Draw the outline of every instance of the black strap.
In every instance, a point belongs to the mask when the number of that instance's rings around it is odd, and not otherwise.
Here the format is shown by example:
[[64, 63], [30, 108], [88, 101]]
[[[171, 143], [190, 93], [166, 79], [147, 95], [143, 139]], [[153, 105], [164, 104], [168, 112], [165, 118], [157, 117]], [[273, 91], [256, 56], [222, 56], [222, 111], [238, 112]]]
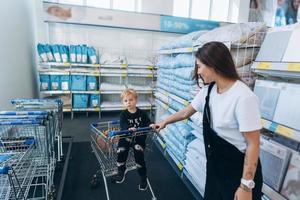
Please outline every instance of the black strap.
[[212, 82], [212, 84], [211, 82], [208, 88], [208, 92], [207, 95], [205, 99], [206, 100], [204, 109], [206, 121], [209, 123], [211, 122], [211, 115], [209, 107], [209, 103], [210, 95], [212, 89], [215, 83], [216, 82]]

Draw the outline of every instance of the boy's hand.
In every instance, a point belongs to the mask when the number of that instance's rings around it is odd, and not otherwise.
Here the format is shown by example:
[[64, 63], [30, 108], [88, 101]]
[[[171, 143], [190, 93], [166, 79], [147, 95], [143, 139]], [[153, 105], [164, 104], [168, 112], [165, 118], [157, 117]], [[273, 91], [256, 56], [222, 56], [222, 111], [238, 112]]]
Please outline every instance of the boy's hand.
[[138, 130], [134, 127], [132, 127], [127, 130], [132, 131], [134, 132]]

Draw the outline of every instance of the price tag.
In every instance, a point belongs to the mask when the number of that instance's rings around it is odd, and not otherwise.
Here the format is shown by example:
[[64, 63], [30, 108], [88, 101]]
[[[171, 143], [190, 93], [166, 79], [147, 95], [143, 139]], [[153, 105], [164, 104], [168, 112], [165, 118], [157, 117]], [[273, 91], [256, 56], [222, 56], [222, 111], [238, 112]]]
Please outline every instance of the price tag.
[[185, 100], [184, 100], [183, 104], [186, 106], [190, 105], [189, 104], [189, 102]]
[[295, 71], [300, 72], [300, 63], [292, 63], [288, 64], [288, 71]]
[[269, 62], [260, 62], [257, 66], [258, 69], [270, 69], [271, 67], [271, 63]]
[[153, 78], [153, 76], [154, 75], [151, 74], [147, 75], [147, 77]]

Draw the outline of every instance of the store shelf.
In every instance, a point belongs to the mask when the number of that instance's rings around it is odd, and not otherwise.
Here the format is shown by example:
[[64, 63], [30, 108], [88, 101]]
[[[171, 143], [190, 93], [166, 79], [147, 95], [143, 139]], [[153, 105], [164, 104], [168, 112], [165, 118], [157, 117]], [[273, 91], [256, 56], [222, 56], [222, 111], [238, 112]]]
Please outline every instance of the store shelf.
[[80, 63], [71, 63], [70, 62], [71, 66], [80, 67], [86, 67], [95, 68], [99, 68], [100, 66], [100, 64], [94, 64]]
[[100, 66], [100, 64], [96, 64], [82, 63], [73, 63], [67, 62], [63, 63], [55, 62], [41, 62], [38, 64], [46, 66], [65, 67], [69, 67], [73, 66], [78, 67], [86, 67], [99, 68]]
[[287, 200], [287, 199], [277, 192], [275, 191], [267, 185], [265, 184], [263, 184], [262, 191], [266, 196], [273, 200]]
[[99, 77], [100, 75], [100, 73], [93, 73], [79, 72], [70, 72], [71, 75], [78, 75], [91, 76], [95, 76]]
[[[100, 93], [103, 94], [120, 94], [124, 91], [122, 90], [101, 90]], [[152, 94], [153, 91], [151, 90], [135, 90], [137, 93], [142, 94]]]
[[128, 67], [128, 64], [101, 64], [101, 66], [99, 67], [104, 68], [112, 68], [123, 69]]
[[101, 73], [101, 76], [110, 77], [126, 77], [127, 75], [127, 73]]
[[166, 146], [166, 143], [159, 137], [156, 138], [159, 144], [160, 144], [162, 149], [165, 150]]
[[292, 63], [274, 62], [253, 62], [251, 69], [256, 73], [260, 74], [264, 76], [273, 76], [289, 78], [300, 78], [300, 63]]
[[137, 69], [147, 69], [151, 70], [155, 69], [155, 66], [147, 65], [136, 65], [132, 64], [134, 65], [129, 64], [128, 67], [128, 68]]
[[56, 72], [52, 71], [54, 72], [50, 71], [52, 72], [48, 71], [50, 72], [44, 71], [39, 71], [39, 74], [42, 75], [70, 75], [70, 72], [66, 71], [68, 72]]
[[187, 182], [186, 183], [186, 184], [189, 189], [192, 193], [195, 198], [195, 199], [200, 200], [204, 199], [203, 198], [199, 191], [196, 189], [196, 185], [197, 185], [191, 175], [185, 170], [183, 170], [183, 176], [184, 174], [183, 179], [185, 181], [189, 181]]
[[197, 50], [199, 48], [191, 47], [187, 47], [185, 48], [177, 48], [173, 49], [163, 50], [158, 51], [159, 54], [171, 54], [186, 53], [192, 53], [192, 52]]
[[264, 128], [278, 134], [293, 140], [299, 142], [300, 142], [300, 131], [293, 129], [269, 120], [265, 119], [261, 119], [262, 124], [263, 128]]
[[71, 65], [71, 63], [67, 62], [66, 63], [52, 62], [41, 62], [39, 63], [40, 65], [49, 66], [64, 67], [70, 67]]
[[72, 111], [96, 111], [96, 112], [100, 111], [100, 108], [72, 108]]
[[63, 108], [63, 112], [71, 112], [71, 108]]
[[172, 99], [184, 105], [185, 106], [189, 105], [189, 101], [177, 96], [166, 91], [160, 88], [157, 88], [157, 92], [159, 92], [164, 95], [171, 98]]
[[69, 94], [72, 92], [70, 91], [40, 91], [41, 94]]
[[153, 74], [138, 74], [128, 73], [128, 75], [127, 73], [128, 77], [141, 77], [152, 78], [156, 76]]
[[100, 94], [100, 91], [72, 91], [72, 93], [77, 94]]

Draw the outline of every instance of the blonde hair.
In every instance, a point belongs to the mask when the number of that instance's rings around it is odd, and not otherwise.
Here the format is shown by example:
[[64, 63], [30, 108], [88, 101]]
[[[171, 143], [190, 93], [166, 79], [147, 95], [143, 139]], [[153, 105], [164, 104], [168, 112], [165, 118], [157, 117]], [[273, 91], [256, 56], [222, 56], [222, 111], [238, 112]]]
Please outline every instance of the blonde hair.
[[136, 100], [138, 97], [138, 96], [137, 92], [133, 89], [126, 89], [122, 92], [121, 97], [122, 100], [125, 96], [132, 95]]

